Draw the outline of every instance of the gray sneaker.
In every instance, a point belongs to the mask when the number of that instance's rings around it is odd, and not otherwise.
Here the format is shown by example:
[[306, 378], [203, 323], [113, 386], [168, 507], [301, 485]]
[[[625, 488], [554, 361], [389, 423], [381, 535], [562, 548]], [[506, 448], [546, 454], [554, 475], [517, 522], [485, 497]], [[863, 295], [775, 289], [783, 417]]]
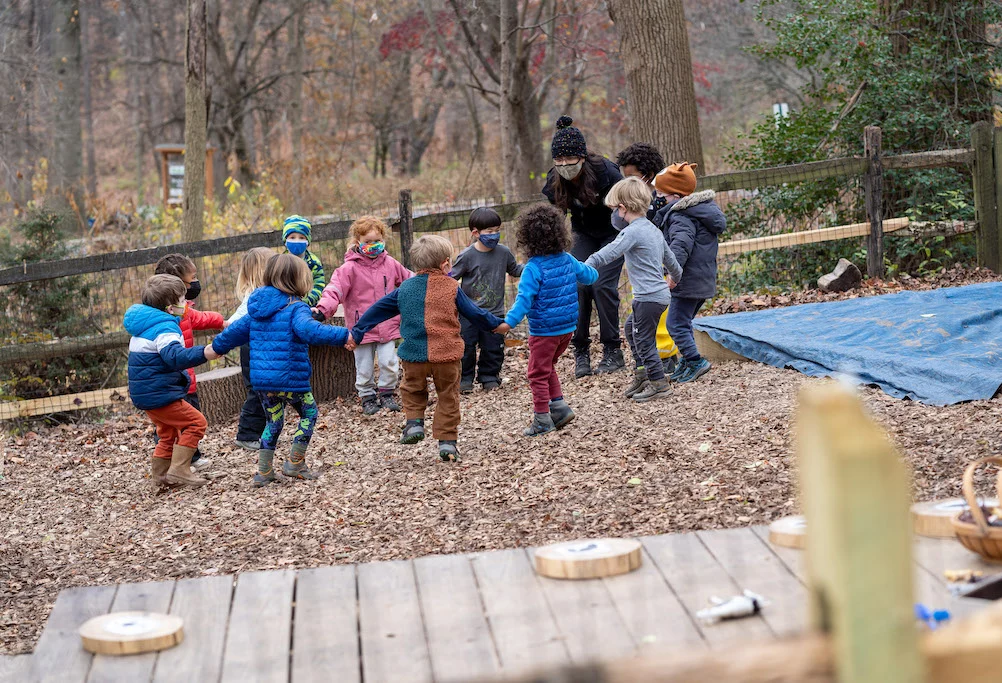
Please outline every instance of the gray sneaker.
[[460, 458], [456, 441], [452, 440], [439, 440], [439, 450], [440, 460], [447, 462], [459, 462]]
[[380, 412], [380, 405], [377, 397], [375, 394], [362, 397], [362, 407], [364, 415], [374, 415]]
[[530, 424], [522, 433], [526, 436], [536, 436], [550, 432], [556, 429], [550, 413], [534, 413], [533, 421]]
[[551, 400], [549, 404], [550, 412], [550, 416], [556, 430], [559, 430], [574, 420], [575, 414], [563, 398], [555, 400]]
[[642, 403], [666, 397], [672, 393], [670, 382], [667, 378], [657, 380], [649, 381], [644, 389], [634, 394], [632, 398], [634, 401]]
[[260, 449], [260, 441], [258, 440], [251, 441], [235, 440], [235, 444], [240, 447], [247, 450], [256, 451]]
[[424, 419], [416, 419], [414, 420], [407, 420], [405, 424], [400, 442], [403, 444], [415, 444], [425, 438], [424, 423]]

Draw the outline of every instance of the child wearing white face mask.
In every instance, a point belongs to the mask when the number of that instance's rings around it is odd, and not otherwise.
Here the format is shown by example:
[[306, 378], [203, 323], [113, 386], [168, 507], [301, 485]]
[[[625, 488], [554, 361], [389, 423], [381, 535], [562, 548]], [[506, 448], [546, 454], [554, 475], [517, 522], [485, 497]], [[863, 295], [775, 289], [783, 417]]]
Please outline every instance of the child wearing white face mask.
[[[649, 186], [639, 178], [631, 177], [620, 181], [611, 188], [605, 200], [607, 206], [613, 209], [613, 224], [620, 232], [614, 241], [588, 258], [585, 264], [597, 268], [624, 256], [629, 278], [634, 295], [633, 309], [625, 324], [625, 331], [635, 362], [634, 380], [624, 393], [637, 402], [644, 402], [668, 396], [672, 392], [657, 348], [656, 337], [658, 323], [671, 301], [670, 288], [682, 278], [682, 269], [661, 232], [646, 216], [651, 196]], [[666, 269], [671, 280], [666, 283], [664, 275]]]
[[311, 239], [311, 224], [308, 219], [298, 215], [292, 215], [285, 219], [283, 229], [283, 238], [287, 251], [292, 254], [303, 258], [310, 269], [313, 279], [313, 287], [303, 300], [311, 307], [315, 306], [319, 300], [326, 281], [323, 265], [319, 257], [308, 250]]

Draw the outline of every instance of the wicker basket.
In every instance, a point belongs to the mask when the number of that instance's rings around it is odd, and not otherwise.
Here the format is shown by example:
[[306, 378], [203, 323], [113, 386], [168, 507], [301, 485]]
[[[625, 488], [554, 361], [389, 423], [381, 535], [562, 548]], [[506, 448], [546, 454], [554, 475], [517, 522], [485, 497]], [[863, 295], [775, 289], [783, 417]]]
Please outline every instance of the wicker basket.
[[[989, 562], [1002, 563], [1002, 528], [989, 525], [975, 496], [973, 482], [974, 474], [979, 466], [990, 463], [1002, 466], [1002, 457], [988, 457], [971, 463], [966, 469], [963, 478], [963, 494], [973, 518], [974, 523], [961, 521], [962, 512], [957, 514], [952, 521], [953, 528], [959, 541], [968, 549], [976, 553]], [[1002, 500], [1002, 469], [1000, 469], [996, 482], [996, 487], [1000, 500]]]

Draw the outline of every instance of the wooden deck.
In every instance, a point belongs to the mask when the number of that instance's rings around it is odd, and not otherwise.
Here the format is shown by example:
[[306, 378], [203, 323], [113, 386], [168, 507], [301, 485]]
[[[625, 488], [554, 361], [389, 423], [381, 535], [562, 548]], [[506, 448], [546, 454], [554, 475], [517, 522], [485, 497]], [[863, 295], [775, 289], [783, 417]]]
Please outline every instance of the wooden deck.
[[[601, 580], [557, 581], [535, 575], [530, 550], [512, 550], [301, 570], [265, 571], [173, 581], [67, 589], [60, 594], [25, 672], [3, 680], [83, 682], [232, 682], [267, 681], [301, 683], [320, 681], [358, 682], [463, 681], [545, 665], [696, 649], [716, 649], [799, 633], [805, 626], [805, 584], [800, 551], [771, 547], [765, 529], [758, 527], [645, 537], [642, 568], [630, 574]], [[181, 645], [158, 654], [125, 657], [91, 656], [81, 649], [77, 628], [91, 616], [119, 610], [148, 610], [182, 615], [186, 637]], [[974, 567], [997, 573], [1002, 567], [986, 565], [954, 541], [915, 538], [916, 599], [936, 608], [950, 607], [956, 614], [978, 608], [979, 601], [950, 599], [942, 570]], [[730, 596], [747, 587], [771, 601], [759, 616], [706, 627], [694, 619], [711, 595]]]

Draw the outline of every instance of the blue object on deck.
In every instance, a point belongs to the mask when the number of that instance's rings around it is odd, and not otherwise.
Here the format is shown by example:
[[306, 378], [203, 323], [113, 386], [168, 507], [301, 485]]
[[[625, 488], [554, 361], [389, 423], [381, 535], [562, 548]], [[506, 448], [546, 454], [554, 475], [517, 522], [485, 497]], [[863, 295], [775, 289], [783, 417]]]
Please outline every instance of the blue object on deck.
[[792, 368], [810, 376], [844, 376], [856, 383], [876, 385], [895, 398], [909, 398], [931, 405], [947, 405], [965, 401], [991, 399], [1002, 384], [1002, 283], [989, 283], [926, 291], [912, 291], [846, 300], [698, 318], [693, 327], [706, 332], [713, 340], [744, 357], [778, 367]]

